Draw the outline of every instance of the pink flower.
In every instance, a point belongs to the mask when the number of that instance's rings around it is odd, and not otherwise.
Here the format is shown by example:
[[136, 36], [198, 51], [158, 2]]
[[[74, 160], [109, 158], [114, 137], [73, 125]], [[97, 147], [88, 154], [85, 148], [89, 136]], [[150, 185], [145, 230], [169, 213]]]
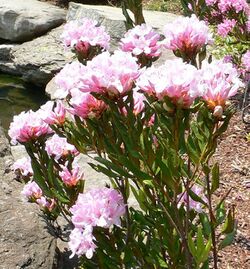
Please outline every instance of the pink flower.
[[164, 34], [166, 38], [164, 42], [166, 48], [167, 48], [182, 55], [184, 54], [186, 58], [191, 59], [197, 54], [204, 45], [211, 44], [213, 40], [212, 35], [209, 30], [209, 28], [204, 21], [199, 21], [195, 14], [190, 17], [181, 17], [177, 18], [174, 22], [167, 24], [164, 29]]
[[156, 96], [160, 100], [167, 96], [168, 96], [173, 103], [177, 106], [184, 108], [188, 108], [193, 102], [200, 94], [196, 85], [198, 72], [196, 68], [191, 65], [184, 63], [179, 59], [175, 59], [177, 60], [166, 61], [165, 64], [157, 68], [155, 67], [148, 68], [139, 78], [137, 84], [140, 89], [150, 95]]
[[242, 82], [240, 81], [239, 76], [236, 70], [231, 63], [225, 63], [221, 60], [222, 61], [213, 61], [211, 64], [205, 63], [200, 71], [200, 75], [201, 79], [200, 79], [198, 87], [202, 93], [202, 97], [207, 103], [209, 108], [213, 109], [217, 106], [222, 106], [223, 108], [227, 100], [227, 99], [236, 94], [238, 89], [243, 86]]
[[213, 5], [219, 0], [205, 0], [206, 4], [209, 6]]
[[248, 2], [247, 4], [246, 0], [219, 0], [218, 2], [218, 6], [222, 13], [224, 13], [232, 9], [234, 9], [238, 14], [241, 11], [247, 11], [249, 9]]
[[250, 32], [250, 16], [249, 16], [247, 21], [246, 24], [246, 28], [247, 32]]
[[[134, 89], [133, 92], [133, 99], [134, 105], [133, 112], [136, 116], [137, 115], [143, 111], [145, 107], [145, 105], [144, 101], [146, 101], [146, 99], [144, 95], [145, 94], [139, 93], [137, 90], [139, 89]], [[127, 111], [125, 107], [123, 107], [122, 111], [124, 115], [127, 115]], [[127, 98], [128, 97], [126, 97], [125, 102]]]
[[9, 131], [8, 133], [11, 138], [11, 143], [13, 144], [17, 144], [17, 142], [23, 143], [28, 141], [35, 140], [40, 137], [52, 132], [52, 131], [49, 127], [41, 118], [38, 111], [36, 112], [35, 112], [31, 110], [27, 112], [22, 112], [18, 115], [13, 117], [13, 121], [10, 125]]
[[50, 211], [52, 211], [55, 205], [55, 200], [53, 199], [48, 200], [46, 197], [43, 196], [39, 198], [36, 201], [36, 203], [42, 207], [42, 209], [46, 209]]
[[66, 110], [62, 102], [60, 101], [58, 101], [55, 103], [51, 101], [48, 101], [45, 105], [41, 106], [40, 110], [39, 110], [41, 118], [43, 119], [45, 123], [50, 124], [62, 125], [65, 122]]
[[229, 20], [231, 19], [224, 19], [223, 22], [218, 25], [218, 34], [223, 37], [225, 37], [232, 31], [236, 24], [236, 20], [235, 19]]
[[86, 71], [86, 67], [82, 64], [78, 62], [73, 62], [69, 64], [66, 64], [62, 70], [56, 75], [55, 80], [56, 83], [59, 88], [56, 92], [55, 94], [56, 98], [60, 98], [60, 99], [64, 98], [68, 95], [69, 95], [71, 90], [78, 87], [80, 81], [82, 76], [84, 76], [84, 75]]
[[38, 199], [42, 197], [42, 191], [40, 187], [38, 186], [36, 182], [32, 181], [31, 181], [27, 183], [24, 187], [21, 193], [23, 195], [27, 198], [25, 199], [31, 200], [35, 199], [34, 200]]
[[226, 63], [231, 63], [233, 61], [233, 57], [230, 55], [226, 55], [225, 57], [224, 55], [223, 62]]
[[125, 212], [125, 207], [122, 197], [116, 190], [104, 187], [103, 188], [93, 189], [85, 193], [79, 195], [75, 205], [70, 209], [72, 216], [72, 221], [76, 228], [83, 228], [89, 226], [98, 226], [108, 228], [113, 225], [120, 225], [120, 218]]
[[33, 170], [31, 165], [31, 161], [30, 158], [22, 157], [24, 158], [19, 159], [12, 165], [12, 169], [19, 172], [21, 175], [25, 177], [33, 175]]
[[152, 27], [145, 24], [141, 24], [143, 25], [138, 25], [133, 28], [126, 33], [124, 38], [121, 39], [120, 47], [123, 51], [127, 52], [131, 52], [133, 55], [137, 56], [141, 55], [145, 55], [150, 58], [157, 57], [161, 56], [161, 44], [159, 43], [160, 37], [160, 35], [153, 30]]
[[248, 50], [242, 57], [242, 63], [244, 67], [245, 67], [247, 72], [250, 72], [250, 50]]
[[[202, 205], [201, 203], [194, 200], [189, 196], [189, 208], [194, 210], [199, 213], [202, 213]], [[195, 185], [191, 188], [192, 192], [193, 192], [198, 196], [205, 202], [207, 202], [207, 199], [202, 188], [200, 186], [196, 185]], [[179, 206], [181, 206], [181, 204], [185, 204], [183, 205], [187, 206], [187, 192], [183, 192], [178, 196], [179, 202]]]
[[91, 259], [95, 251], [96, 247], [94, 243], [95, 238], [92, 233], [93, 228], [91, 227], [93, 226], [88, 226], [83, 229], [80, 228], [76, 228], [72, 230], [70, 236], [70, 240], [68, 244], [71, 251], [72, 251], [72, 255], [69, 257], [72, 258], [75, 254], [79, 256], [85, 255], [88, 259]]
[[78, 153], [75, 147], [67, 142], [67, 139], [63, 137], [60, 137], [56, 134], [54, 134], [51, 138], [46, 141], [45, 145], [45, 149], [50, 157], [52, 155], [55, 160], [59, 160], [62, 157], [66, 156], [70, 154], [75, 155]]
[[144, 100], [145, 102], [146, 100], [146, 99], [144, 95], [144, 94], [137, 92], [139, 91], [134, 91], [133, 94], [134, 104], [134, 108], [133, 113], [136, 115], [140, 113], [144, 110], [145, 106]]
[[115, 51], [113, 55], [110, 55], [107, 51], [97, 56], [91, 61], [87, 61], [87, 70], [82, 78], [81, 83], [80, 90], [84, 92], [94, 92], [106, 94], [111, 97], [116, 96], [122, 95], [131, 90], [133, 86], [135, 80], [139, 75], [139, 67], [137, 63], [135, 58], [129, 53], [124, 52], [120, 51]]
[[70, 106], [72, 107], [67, 110], [71, 113], [71, 114], [76, 115], [84, 119], [89, 118], [96, 118], [100, 117], [100, 116], [107, 107], [104, 102], [95, 98], [91, 93], [87, 92], [82, 92], [77, 89], [72, 89], [71, 92]]
[[72, 167], [72, 169], [70, 170], [65, 166], [64, 165], [63, 169], [59, 174], [62, 180], [66, 185], [71, 187], [72, 186], [76, 186], [79, 180], [83, 180], [83, 173], [79, 173], [80, 167], [78, 166]]
[[67, 23], [64, 27], [64, 31], [62, 35], [63, 40], [65, 47], [70, 47], [70, 48], [87, 55], [90, 47], [94, 47], [98, 46], [103, 49], [108, 49], [109, 47], [110, 36], [105, 32], [105, 28], [102, 26], [96, 26], [98, 22], [84, 18], [80, 21], [71, 21]]

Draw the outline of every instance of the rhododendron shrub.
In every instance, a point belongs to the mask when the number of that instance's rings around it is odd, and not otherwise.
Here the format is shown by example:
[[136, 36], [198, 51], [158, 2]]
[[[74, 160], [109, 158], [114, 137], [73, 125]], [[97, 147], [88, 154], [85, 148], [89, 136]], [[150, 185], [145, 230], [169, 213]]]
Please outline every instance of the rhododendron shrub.
[[[164, 44], [168, 44], [179, 58], [166, 62], [160, 66], [142, 67], [138, 62], [134, 51], [126, 52], [118, 50], [111, 54], [105, 51], [84, 64], [75, 63], [69, 64], [56, 76], [60, 96], [66, 99], [62, 102], [47, 103], [36, 112], [28, 112], [32, 120], [28, 122], [26, 112], [14, 117], [9, 133], [14, 143], [23, 143], [30, 157], [33, 173], [21, 163], [15, 166], [22, 174], [30, 178], [22, 194], [30, 201], [37, 203], [48, 216], [52, 215], [54, 219], [60, 214], [70, 222], [72, 229], [68, 239], [72, 257], [77, 254], [81, 268], [158, 268], [209, 268], [209, 262], [213, 262], [213, 268], [218, 269], [218, 252], [232, 242], [236, 231], [236, 224], [232, 210], [227, 210], [224, 205], [227, 195], [223, 196], [218, 191], [220, 184], [220, 173], [219, 166], [212, 157], [216, 150], [218, 140], [226, 130], [234, 111], [229, 100], [242, 85], [237, 71], [232, 64], [219, 61], [201, 64], [203, 59], [199, 54], [205, 51], [212, 38], [204, 22], [199, 22], [196, 17], [176, 21], [179, 27], [174, 34], [168, 30]], [[88, 164], [98, 172], [106, 175], [111, 180], [108, 184], [95, 189], [84, 190], [83, 172], [77, 163], [77, 154], [84, 154], [95, 160]], [[146, 41], [140, 51], [146, 54], [149, 45]], [[190, 20], [195, 21], [196, 25], [189, 25]], [[131, 199], [135, 199], [136, 203], [131, 204]]]
[[213, 55], [218, 58], [227, 57], [230, 55], [232, 63], [238, 67], [238, 70], [243, 78], [247, 81], [249, 80], [249, 74], [244, 65], [242, 66], [241, 64], [243, 60], [242, 57], [245, 52], [249, 49], [250, 43], [250, 7], [246, 0], [200, 0], [196, 1], [188, 0], [182, 0], [183, 5], [187, 14], [194, 14], [201, 19], [205, 20], [207, 22], [217, 35], [215, 39], [215, 43], [216, 47], [213, 51]]

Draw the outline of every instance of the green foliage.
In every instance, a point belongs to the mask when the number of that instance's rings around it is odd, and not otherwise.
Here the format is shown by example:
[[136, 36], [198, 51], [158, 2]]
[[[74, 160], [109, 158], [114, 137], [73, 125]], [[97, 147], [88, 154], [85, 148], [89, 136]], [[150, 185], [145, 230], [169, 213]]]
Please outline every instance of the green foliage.
[[181, 1], [179, 0], [155, 0], [153, 1], [147, 1], [145, 4], [144, 8], [146, 9], [158, 11], [168, 12], [178, 14], [182, 14], [183, 11], [181, 7]]
[[[99, 118], [84, 121], [75, 116], [75, 123], [69, 122], [65, 125], [63, 133], [81, 152], [86, 153], [86, 148], [94, 150], [99, 156], [95, 158], [96, 164], [89, 164], [97, 171], [105, 174], [111, 179], [112, 185], [122, 193], [126, 201], [132, 193], [138, 203], [140, 209], [129, 208], [121, 227], [114, 227], [112, 232], [99, 228], [95, 228], [98, 250], [92, 260], [82, 259], [83, 268], [149, 268], [183, 268], [188, 263], [193, 268], [208, 268], [208, 260], [212, 247], [212, 240], [215, 228], [220, 227], [222, 239], [218, 238], [221, 248], [229, 244], [235, 232], [234, 217], [231, 210], [227, 214], [222, 200], [218, 205], [216, 211], [212, 213], [211, 198], [219, 186], [219, 167], [217, 163], [210, 165], [210, 160], [216, 148], [217, 140], [227, 128], [229, 121], [233, 114], [232, 110], [228, 108], [221, 119], [214, 118], [211, 112], [202, 101], [189, 109], [176, 108], [166, 98], [162, 101], [156, 101], [149, 97], [145, 105], [147, 110], [136, 115], [132, 113], [134, 104], [131, 91], [126, 99], [110, 100], [103, 96], [95, 94], [97, 98], [102, 99], [110, 108]], [[178, 205], [179, 195], [183, 195], [183, 187], [190, 199], [202, 205], [204, 211], [198, 212], [190, 208]], [[197, 184], [206, 191], [206, 199], [196, 194], [191, 187]], [[154, 114], [155, 119], [153, 125], [147, 124]], [[129, 112], [125, 115], [120, 112], [124, 109]]]

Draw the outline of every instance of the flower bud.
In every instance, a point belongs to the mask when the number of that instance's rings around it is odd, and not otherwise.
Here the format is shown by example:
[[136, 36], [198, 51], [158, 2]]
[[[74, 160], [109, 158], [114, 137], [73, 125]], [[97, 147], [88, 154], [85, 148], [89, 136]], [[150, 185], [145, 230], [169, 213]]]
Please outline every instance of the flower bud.
[[221, 118], [223, 114], [223, 110], [222, 106], [219, 105], [214, 108], [213, 116], [217, 118]]

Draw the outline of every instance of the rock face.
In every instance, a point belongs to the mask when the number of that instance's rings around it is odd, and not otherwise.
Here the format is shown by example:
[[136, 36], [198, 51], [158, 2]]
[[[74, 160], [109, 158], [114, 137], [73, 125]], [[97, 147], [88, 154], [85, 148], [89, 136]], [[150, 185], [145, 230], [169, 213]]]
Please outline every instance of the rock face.
[[46, 224], [38, 214], [38, 208], [34, 205], [22, 200], [21, 194], [22, 184], [14, 180], [14, 174], [10, 170], [10, 166], [13, 162], [7, 140], [4, 135], [1, 126], [0, 129], [0, 211], [0, 269], [52, 269], [55, 265], [56, 241], [52, 235], [48, 231]]
[[43, 36], [22, 44], [9, 47], [2, 45], [2, 49], [0, 46], [0, 66], [0, 71], [11, 74], [23, 76], [22, 77], [24, 80], [41, 86], [47, 84], [52, 77], [68, 62], [72, 61], [73, 55], [70, 51], [65, 51], [61, 42], [60, 37], [63, 30], [63, 25], [54, 29], [47, 34]]
[[0, 5], [0, 38], [16, 42], [21, 42], [33, 39], [33, 38], [43, 34], [47, 32], [47, 31], [60, 25], [65, 21], [66, 11], [54, 6], [47, 3], [43, 3], [36, 0], [1, 0]]
[[[74, 55], [69, 51], [65, 51], [60, 40], [60, 36], [63, 30], [62, 25], [43, 36], [22, 44], [20, 45], [4, 45], [0, 46], [0, 71], [11, 74], [22, 76], [24, 80], [42, 86], [46, 85], [61, 68], [68, 62], [72, 61]], [[104, 25], [107, 31], [111, 36], [111, 51], [117, 48], [120, 39], [126, 31], [124, 17], [120, 8], [117, 8], [105, 6], [99, 6], [83, 5], [74, 3], [70, 3], [67, 16], [67, 20], [87, 18], [96, 20], [99, 24]], [[161, 33], [164, 25], [176, 18], [176, 15], [164, 12], [144, 11], [146, 22], [156, 28]], [[160, 58], [161, 62], [174, 56], [171, 53], [165, 49], [164, 56]], [[49, 96], [53, 96], [53, 89], [48, 88]], [[0, 0], [5, 1], [13, 2], [9, 0]], [[50, 86], [54, 87], [52, 82]]]

